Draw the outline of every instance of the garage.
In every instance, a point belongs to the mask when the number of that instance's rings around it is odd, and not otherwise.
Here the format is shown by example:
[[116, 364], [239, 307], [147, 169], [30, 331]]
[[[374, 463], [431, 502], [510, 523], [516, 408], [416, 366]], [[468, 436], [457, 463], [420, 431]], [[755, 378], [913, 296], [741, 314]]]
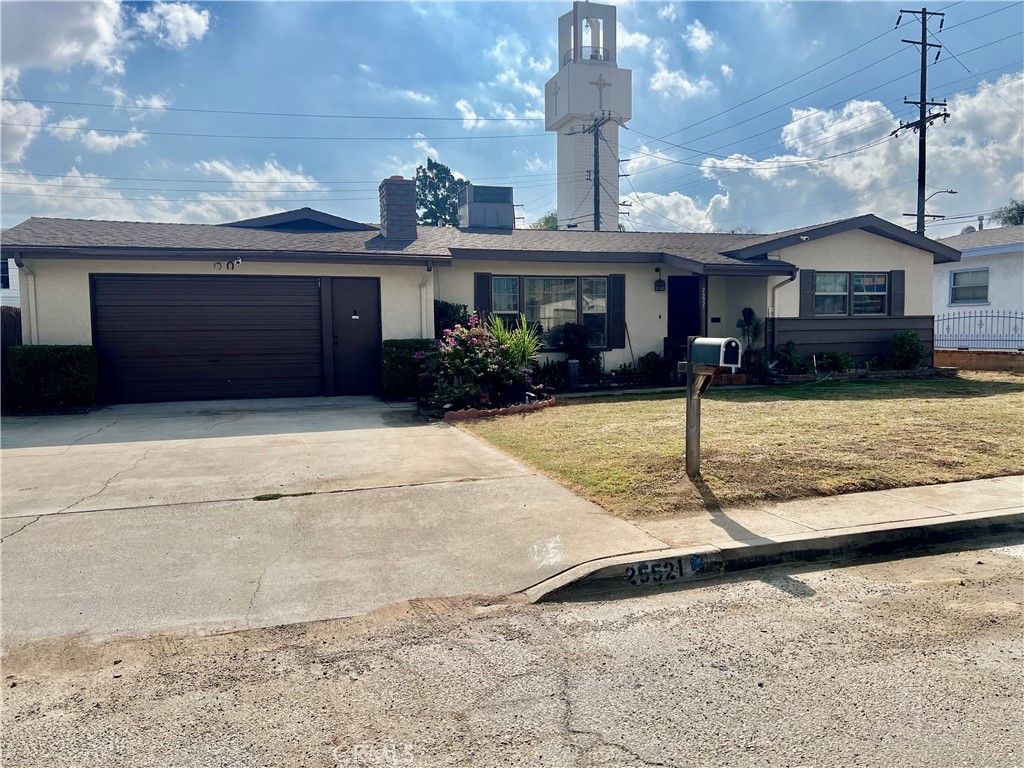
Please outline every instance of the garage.
[[236, 398], [317, 396], [324, 393], [321, 291], [319, 278], [299, 277], [94, 274], [90, 276], [94, 344], [98, 352], [100, 398], [106, 402], [117, 403]]

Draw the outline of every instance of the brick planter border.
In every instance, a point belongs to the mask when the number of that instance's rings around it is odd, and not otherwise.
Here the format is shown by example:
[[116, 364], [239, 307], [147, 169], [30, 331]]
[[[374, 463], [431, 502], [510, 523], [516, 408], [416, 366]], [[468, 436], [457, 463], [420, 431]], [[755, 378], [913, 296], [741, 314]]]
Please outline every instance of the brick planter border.
[[492, 409], [468, 409], [445, 412], [443, 420], [450, 423], [476, 419], [530, 412], [556, 405], [556, 398], [552, 395], [549, 399], [538, 401], [534, 403], [518, 405]]

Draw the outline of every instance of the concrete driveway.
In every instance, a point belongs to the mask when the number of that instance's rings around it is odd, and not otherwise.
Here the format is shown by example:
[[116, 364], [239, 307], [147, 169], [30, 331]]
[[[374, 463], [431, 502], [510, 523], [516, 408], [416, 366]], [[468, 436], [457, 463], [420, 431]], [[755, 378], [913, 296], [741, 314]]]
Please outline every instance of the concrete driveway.
[[238, 629], [359, 614], [389, 603], [416, 597], [512, 593], [582, 562], [603, 556], [664, 548], [662, 542], [580, 498], [533, 470], [450, 426], [419, 420], [410, 406], [392, 406], [366, 397], [114, 406], [79, 416], [5, 418], [2, 427], [2, 627], [5, 645], [79, 633], [96, 636]]

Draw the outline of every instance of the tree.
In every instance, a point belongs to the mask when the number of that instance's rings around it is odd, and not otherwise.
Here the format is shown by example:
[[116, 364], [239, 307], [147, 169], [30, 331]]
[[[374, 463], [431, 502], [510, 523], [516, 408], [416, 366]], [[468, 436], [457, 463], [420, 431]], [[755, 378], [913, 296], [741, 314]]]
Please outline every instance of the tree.
[[418, 166], [416, 173], [416, 185], [418, 220], [419, 224], [431, 226], [456, 226], [458, 222], [458, 194], [468, 184], [468, 180], [455, 178], [449, 167], [428, 157], [426, 166]]
[[530, 228], [540, 230], [558, 230], [558, 220], [556, 211], [552, 211], [540, 217], [537, 221], [530, 225]]
[[1010, 202], [1006, 205], [996, 209], [991, 216], [992, 219], [998, 222], [1003, 226], [1012, 226], [1024, 224], [1024, 200], [1017, 200], [1011, 198]]

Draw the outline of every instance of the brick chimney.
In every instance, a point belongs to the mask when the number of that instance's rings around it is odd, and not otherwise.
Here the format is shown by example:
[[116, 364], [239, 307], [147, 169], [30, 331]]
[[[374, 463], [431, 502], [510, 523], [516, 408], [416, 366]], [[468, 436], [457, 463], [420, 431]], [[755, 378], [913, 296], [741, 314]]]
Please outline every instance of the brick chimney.
[[379, 188], [381, 235], [386, 239], [403, 240], [415, 240], [417, 236], [416, 183], [414, 179], [405, 179], [401, 176], [393, 176], [382, 181]]

